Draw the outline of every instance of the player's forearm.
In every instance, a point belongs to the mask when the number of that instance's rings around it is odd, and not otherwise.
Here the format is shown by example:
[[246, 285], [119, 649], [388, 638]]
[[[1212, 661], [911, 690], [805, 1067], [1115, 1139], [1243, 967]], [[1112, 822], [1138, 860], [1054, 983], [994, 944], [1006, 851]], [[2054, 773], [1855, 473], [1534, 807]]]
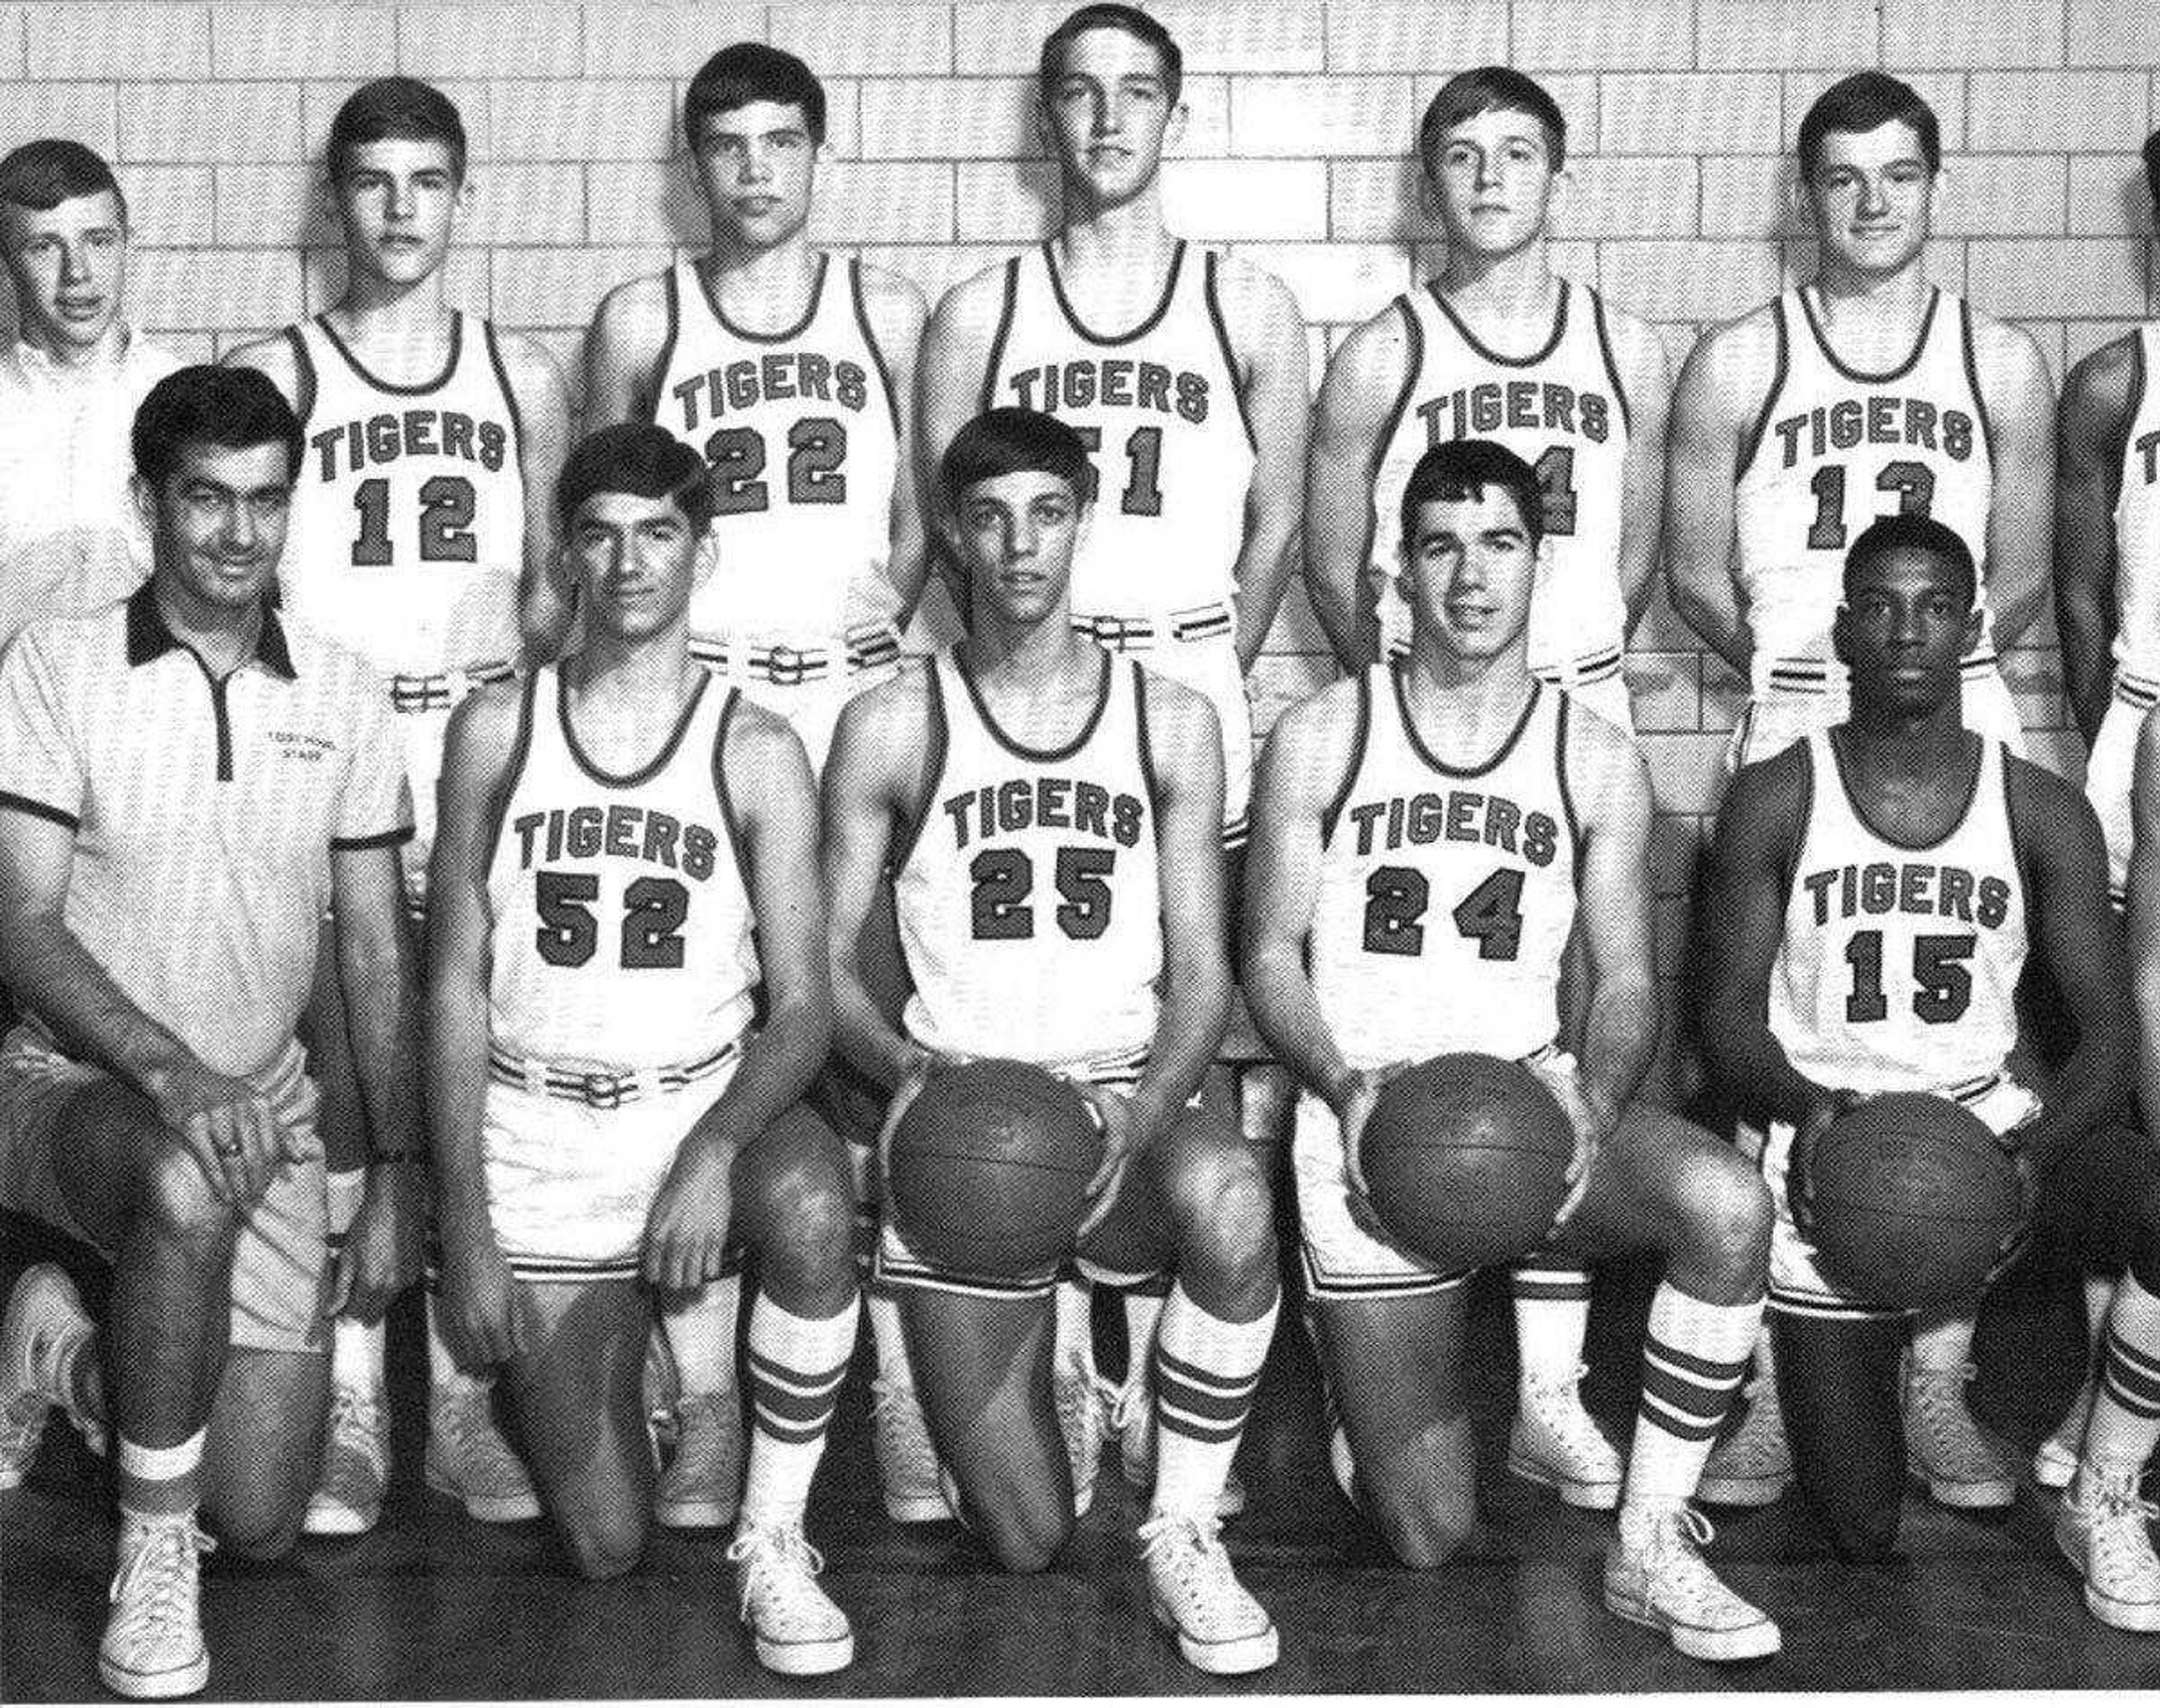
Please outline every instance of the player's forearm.
[[1995, 644], [1999, 649], [2012, 645], [2038, 621], [2046, 601], [2046, 582], [2036, 566], [2005, 575], [1989, 574], [1987, 592]]
[[437, 1182], [439, 1217], [445, 1240], [465, 1237], [489, 1226], [482, 1133], [488, 1072], [489, 1031], [485, 988], [470, 979], [438, 976], [429, 983], [426, 1000], [427, 1043], [424, 1079], [427, 1124]]
[[1234, 572], [1238, 592], [1237, 649], [1242, 669], [1249, 673], [1264, 646], [1285, 594], [1296, 558], [1295, 523], [1270, 522], [1264, 528], [1255, 528], [1248, 538]]
[[926, 1052], [922, 1046], [906, 1036], [886, 1020], [870, 994], [851, 958], [837, 958], [833, 967], [833, 1043], [842, 1058], [875, 1082], [888, 1088], [897, 1087]]
[[1261, 950], [1249, 956], [1244, 972], [1244, 989], [1249, 1011], [1262, 1037], [1303, 1085], [1332, 1100], [1348, 1072], [1348, 1065], [1327, 1024], [1299, 952]]
[[1316, 618], [1345, 670], [1355, 673], [1378, 656], [1379, 638], [1377, 617], [1364, 595], [1364, 568], [1355, 549], [1332, 539], [1324, 523], [1308, 522], [1306, 553], [1307, 591]]
[[1761, 1119], [1780, 1119], [1798, 1126], [1805, 1120], [1810, 1109], [1830, 1095], [1830, 1089], [1797, 1071], [1763, 1019], [1748, 1013], [1745, 1003], [1721, 1002], [1713, 997], [1704, 1003], [1705, 1013], [1714, 1020], [1702, 1027], [1704, 1058], [1711, 1078], [1745, 1111]]
[[58, 916], [0, 919], [0, 960], [8, 967], [7, 986], [22, 1008], [43, 1020], [65, 1049], [108, 1067], [148, 1096], [164, 1072], [194, 1058], [183, 1041], [136, 1005]]
[[1744, 677], [1751, 670], [1754, 645], [1752, 631], [1731, 587], [1729, 574], [1721, 568], [1715, 583], [1694, 568], [1685, 568], [1676, 561], [1669, 565], [1670, 595], [1676, 612], [1703, 643]]
[[2039, 1117], [2019, 1133], [2019, 1143], [2037, 1166], [2045, 1170], [2068, 1145], [2102, 1122], [2120, 1118], [2126, 1111], [2132, 1077], [2132, 1027], [2111, 1015], [2080, 1026], [2078, 1044], [2054, 1082]]
[[1218, 965], [1180, 967], [1174, 960], [1166, 978], [1147, 1067], [1135, 1090], [1134, 1100], [1156, 1124], [1166, 1123], [1194, 1096], [1219, 1049], [1229, 1015], [1229, 983], [1226, 969]]
[[1616, 1124], [1622, 1110], [1637, 1092], [1654, 1055], [1659, 1025], [1654, 989], [1649, 978], [1623, 982], [1607, 981], [1593, 998], [1586, 1020], [1579, 1082], [1586, 1100], [1607, 1132]]
[[393, 922], [382, 934], [394, 939], [387, 942], [364, 940], [356, 930], [340, 930], [340, 972], [356, 1076], [367, 1118], [374, 1155], [398, 1158], [418, 1157], [424, 1149], [416, 1095], [418, 1054], [417, 1005], [411, 958], [403, 947]]
[[685, 1145], [700, 1144], [714, 1147], [731, 1158], [804, 1096], [832, 1047], [833, 1031], [829, 1011], [822, 1002], [798, 1001], [774, 1006], [763, 1027], [747, 1041], [740, 1062], [724, 1092], [685, 1139]]
[[2111, 641], [2105, 605], [2083, 588], [2058, 584], [2057, 613], [2066, 698], [2076, 724], [2089, 746], [2097, 739], [2112, 687]]

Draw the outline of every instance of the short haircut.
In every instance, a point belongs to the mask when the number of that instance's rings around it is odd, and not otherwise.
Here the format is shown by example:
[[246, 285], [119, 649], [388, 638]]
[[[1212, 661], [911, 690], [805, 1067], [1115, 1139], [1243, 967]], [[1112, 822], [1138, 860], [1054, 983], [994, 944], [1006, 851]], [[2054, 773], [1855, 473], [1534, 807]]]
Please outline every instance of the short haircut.
[[2148, 188], [2156, 205], [2160, 205], [2160, 131], [2154, 131], [2143, 145], [2142, 154]]
[[1062, 73], [1065, 56], [1072, 42], [1083, 33], [1106, 29], [1119, 30], [1135, 38], [1155, 53], [1169, 101], [1175, 103], [1181, 96], [1183, 65], [1182, 52], [1167, 27], [1158, 18], [1133, 6], [1119, 3], [1091, 3], [1082, 6], [1058, 24], [1043, 41], [1037, 74], [1041, 92], [1047, 99]]
[[1930, 555], [1955, 571], [1968, 607], [1977, 597], [1977, 571], [1973, 553], [1960, 534], [1937, 518], [1917, 514], [1893, 514], [1876, 519], [1855, 538], [1847, 553], [1842, 579], [1843, 593], [1849, 597], [1856, 580], [1871, 566], [1898, 552], [1917, 552]]
[[586, 500], [602, 493], [622, 494], [649, 500], [672, 500], [698, 535], [704, 534], [714, 514], [714, 493], [708, 465], [695, 450], [657, 424], [631, 423], [603, 428], [587, 435], [569, 454], [556, 484], [555, 500], [559, 518], [566, 528]]
[[1801, 121], [1797, 138], [1797, 151], [1803, 179], [1811, 179], [1819, 164], [1825, 138], [1832, 132], [1863, 133], [1893, 122], [1903, 122], [1915, 132], [1925, 164], [1932, 174], [1940, 167], [1939, 126], [1936, 113], [1913, 86], [1886, 73], [1871, 70], [1853, 74], [1832, 85], [1815, 101]]
[[110, 166], [95, 150], [70, 138], [43, 138], [23, 143], [0, 158], [0, 204], [38, 212], [48, 212], [68, 200], [107, 190], [116, 198], [123, 227], [128, 220], [125, 197]]
[[1475, 501], [1494, 487], [1507, 493], [1514, 506], [1533, 550], [1545, 534], [1543, 492], [1533, 467], [1508, 448], [1488, 439], [1455, 439], [1429, 448], [1413, 468], [1404, 491], [1399, 514], [1401, 543], [1405, 551], [1412, 545], [1420, 509], [1427, 502]]
[[288, 454], [288, 484], [298, 478], [303, 454], [303, 427], [287, 399], [264, 374], [250, 367], [195, 365], [180, 368], [156, 382], [135, 413], [130, 443], [137, 473], [155, 491], [178, 467], [188, 445], [207, 445], [231, 449], [247, 449], [267, 444], [282, 444]]
[[340, 107], [332, 122], [326, 153], [329, 174], [334, 181], [343, 179], [356, 150], [365, 144], [387, 140], [439, 142], [448, 148], [453, 175], [462, 182], [469, 158], [466, 132], [455, 104], [439, 89], [417, 79], [400, 75], [375, 79], [356, 90]]
[[695, 74], [684, 96], [683, 121], [687, 143], [693, 154], [700, 148], [704, 120], [761, 101], [800, 107], [813, 145], [823, 145], [827, 131], [827, 98], [822, 83], [802, 60], [781, 49], [755, 42], [738, 42], [716, 51]]
[[1565, 162], [1565, 122], [1560, 107], [1545, 89], [1529, 75], [1508, 67], [1488, 65], [1456, 74], [1442, 85], [1428, 104], [1420, 124], [1417, 143], [1420, 159], [1429, 162], [1435, 148], [1449, 129], [1467, 118], [1491, 111], [1520, 111], [1537, 121], [1545, 132], [1551, 167], [1557, 171]]
[[1025, 408], [1001, 406], [979, 414], [960, 428], [940, 459], [939, 475], [948, 500], [955, 503], [968, 488], [983, 480], [1019, 472], [1044, 472], [1066, 480], [1083, 504], [1093, 501], [1095, 484], [1094, 469], [1084, 440], [1075, 428], [1055, 417]]

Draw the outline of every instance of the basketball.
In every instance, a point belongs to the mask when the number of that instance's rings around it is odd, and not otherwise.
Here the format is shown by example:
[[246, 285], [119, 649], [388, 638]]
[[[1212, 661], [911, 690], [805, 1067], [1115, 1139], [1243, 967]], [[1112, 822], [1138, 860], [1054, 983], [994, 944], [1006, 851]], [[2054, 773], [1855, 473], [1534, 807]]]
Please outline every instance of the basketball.
[[1814, 1238], [1825, 1269], [1843, 1288], [1872, 1302], [1916, 1308], [1970, 1300], [1982, 1288], [2006, 1239], [2022, 1216], [2022, 1199], [2015, 1166], [1991, 1129], [1974, 1114], [1950, 1099], [1924, 1093], [1881, 1096], [1859, 1105], [1831, 1125], [1817, 1142], [1812, 1165]]
[[1067, 1255], [1086, 1208], [1084, 1188], [1102, 1160], [1103, 1139], [1087, 1103], [1075, 1088], [1041, 1069], [1016, 1062], [990, 1059], [935, 1067], [896, 1128], [891, 1145], [890, 1191], [895, 1222], [912, 1248], [928, 1260], [965, 1273], [1015, 1279], [1039, 1275]]
[[1361, 1135], [1361, 1156], [1370, 1201], [1384, 1227], [1399, 1242], [1442, 1269], [1464, 1269], [1518, 1259], [1541, 1242], [1566, 1193], [1565, 1171], [1574, 1152], [1574, 1129], [1556, 1098], [1531, 1069], [1518, 1062], [1476, 1052], [1436, 1056], [1398, 1075], [1384, 1088]]

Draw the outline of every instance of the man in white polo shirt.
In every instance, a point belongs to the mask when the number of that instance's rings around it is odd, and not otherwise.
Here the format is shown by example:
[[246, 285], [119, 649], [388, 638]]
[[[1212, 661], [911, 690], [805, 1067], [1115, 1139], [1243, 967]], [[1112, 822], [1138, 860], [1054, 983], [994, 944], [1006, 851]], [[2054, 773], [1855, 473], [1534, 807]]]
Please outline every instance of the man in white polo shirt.
[[129, 495], [129, 429], [136, 408], [152, 385], [179, 365], [177, 358], [136, 334], [122, 317], [130, 230], [125, 200], [110, 168], [93, 150], [75, 141], [47, 138], [27, 143], [0, 158], [0, 256], [13, 288], [18, 334], [0, 354], [0, 646], [35, 616], [92, 610], [129, 592], [149, 570], [148, 538]]
[[[0, 1320], [0, 1421], [33, 1446], [49, 1403], [111, 1430], [122, 1513], [117, 1577], [98, 1664], [106, 1685], [131, 1697], [175, 1696], [201, 1689], [209, 1672], [197, 1608], [200, 1505], [231, 1550], [273, 1557], [293, 1545], [320, 1453], [330, 1384], [325, 1314], [343, 1307], [377, 1314], [417, 1271], [422, 1162], [414, 1097], [413, 974], [402, 930], [398, 849], [413, 833], [401, 753], [372, 672], [361, 660], [280, 620], [267, 602], [302, 447], [299, 422], [270, 382], [252, 371], [190, 366], [154, 386], [132, 424], [138, 503], [153, 542], [153, 579], [126, 600], [91, 615], [35, 621], [0, 659], [0, 969], [24, 1018], [0, 1042], [0, 1200], [90, 1241], [114, 1260], [103, 1350], [56, 1268], [28, 1270]], [[337, 1265], [328, 1260], [322, 1155], [294, 1027], [311, 987], [319, 918], [335, 903], [336, 953], [376, 1153], [362, 1213]]]

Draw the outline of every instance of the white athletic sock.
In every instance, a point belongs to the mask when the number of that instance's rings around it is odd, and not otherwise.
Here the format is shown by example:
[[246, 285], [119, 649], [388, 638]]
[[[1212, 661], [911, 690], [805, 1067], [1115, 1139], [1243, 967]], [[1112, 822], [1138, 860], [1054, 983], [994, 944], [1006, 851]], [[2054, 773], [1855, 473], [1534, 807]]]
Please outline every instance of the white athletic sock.
[[1654, 1297], [1644, 1342], [1641, 1400], [1625, 1485], [1625, 1504], [1631, 1508], [1687, 1501], [1693, 1498], [1718, 1430], [1740, 1385], [1763, 1312], [1762, 1296], [1739, 1305], [1716, 1305], [1692, 1297], [1667, 1281], [1660, 1284]]
[[1062, 1280], [1054, 1289], [1053, 1366], [1058, 1372], [1074, 1371], [1092, 1386], [1096, 1369], [1093, 1354], [1092, 1289], [1086, 1281]]
[[119, 1503], [124, 1524], [169, 1522], [178, 1516], [192, 1516], [199, 1503], [199, 1479], [206, 1436], [206, 1427], [176, 1445], [161, 1448], [148, 1448], [122, 1437], [117, 1442], [116, 1459]]
[[1519, 1389], [1526, 1395], [1532, 1386], [1573, 1388], [1582, 1365], [1591, 1303], [1589, 1270], [1571, 1257], [1540, 1252], [1516, 1264], [1510, 1274], [1510, 1290], [1518, 1336]]
[[912, 1393], [914, 1386], [911, 1366], [907, 1352], [898, 1300], [890, 1292], [875, 1288], [865, 1293], [878, 1376], [889, 1387]]
[[[384, 1387], [385, 1325], [381, 1321], [369, 1326], [342, 1315], [331, 1322], [332, 1380], [337, 1386], [365, 1394], [374, 1394]], [[331, 1250], [335, 1259], [361, 1208], [366, 1193], [366, 1171], [364, 1167], [330, 1172], [326, 1176], [326, 1217]]]
[[430, 1410], [463, 1397], [485, 1396], [492, 1391], [492, 1373], [471, 1373], [460, 1368], [442, 1331], [439, 1296], [431, 1290], [427, 1295], [427, 1317]]
[[1124, 1295], [1124, 1308], [1129, 1348], [1124, 1385], [1129, 1387], [1148, 1370], [1166, 1300], [1166, 1295], [1131, 1289]]
[[676, 1366], [682, 1395], [731, 1396], [737, 1391], [736, 1349], [741, 1283], [739, 1274], [709, 1281], [668, 1306], [661, 1313], [664, 1332]]
[[749, 1332], [749, 1374], [753, 1429], [740, 1519], [745, 1525], [800, 1524], [858, 1333], [858, 1306], [852, 1297], [842, 1311], [825, 1319], [802, 1318], [780, 1306], [761, 1290], [753, 1300]]
[[1923, 1316], [1916, 1324], [1911, 1337], [1912, 1359], [1914, 1368], [1943, 1374], [1960, 1373], [1972, 1361], [1972, 1347], [1976, 1329], [1976, 1319], [1969, 1311], [1953, 1315]]
[[1172, 1288], [1160, 1318], [1154, 1357], [1154, 1398], [1157, 1422], [1157, 1459], [1152, 1512], [1212, 1515], [1226, 1481], [1261, 1373], [1280, 1306], [1279, 1294], [1259, 1319], [1236, 1324], [1215, 1317], [1196, 1305], [1180, 1283]]
[[2160, 1300], [2145, 1290], [2134, 1276], [2126, 1275], [2116, 1289], [2104, 1341], [2100, 1385], [2096, 1393], [2081, 1455], [2079, 1495], [2082, 1498], [2088, 1468], [2103, 1465], [2142, 1467], [2160, 1440]]
[[2090, 1272], [2083, 1278], [2083, 1292], [2091, 1368], [2098, 1369], [2110, 1309], [2118, 1285], [2116, 1277]]

